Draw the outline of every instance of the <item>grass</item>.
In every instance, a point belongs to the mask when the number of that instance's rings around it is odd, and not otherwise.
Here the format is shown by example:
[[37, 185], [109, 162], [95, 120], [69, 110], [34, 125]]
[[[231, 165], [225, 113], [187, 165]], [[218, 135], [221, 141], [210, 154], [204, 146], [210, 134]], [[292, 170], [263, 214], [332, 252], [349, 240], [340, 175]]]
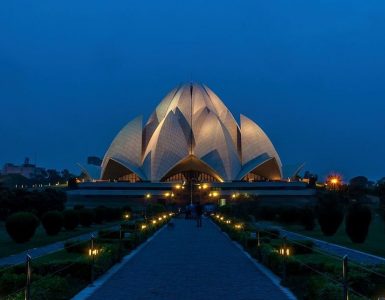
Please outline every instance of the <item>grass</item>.
[[63, 230], [58, 234], [54, 236], [49, 236], [45, 233], [44, 228], [40, 225], [36, 230], [35, 234], [30, 241], [25, 243], [21, 244], [16, 243], [11, 239], [6, 231], [4, 222], [0, 222], [0, 258], [15, 254], [22, 252], [26, 250], [40, 247], [57, 242], [66, 240], [86, 233], [96, 231], [103, 228], [112, 226], [121, 222], [112, 222], [98, 225], [94, 225], [91, 227], [79, 227], [72, 231]]
[[385, 225], [383, 221], [380, 216], [374, 214], [373, 220], [370, 226], [368, 235], [366, 241], [362, 244], [353, 243], [349, 238], [345, 232], [345, 227], [343, 223], [338, 230], [335, 235], [330, 237], [324, 236], [318, 225], [313, 231], [307, 231], [302, 228], [302, 226], [296, 225], [282, 225], [285, 229], [307, 236], [317, 239], [354, 249], [365, 252], [375, 255], [380, 256], [385, 258], [385, 248], [384, 244], [385, 236]]

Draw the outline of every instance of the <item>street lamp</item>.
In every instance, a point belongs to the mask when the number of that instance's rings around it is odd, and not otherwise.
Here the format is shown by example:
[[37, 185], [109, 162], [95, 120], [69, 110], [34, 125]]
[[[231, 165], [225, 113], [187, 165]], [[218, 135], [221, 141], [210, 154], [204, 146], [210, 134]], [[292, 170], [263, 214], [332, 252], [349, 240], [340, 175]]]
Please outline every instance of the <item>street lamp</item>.
[[219, 194], [217, 191], [213, 191], [215, 192], [212, 192], [212, 197], [216, 197], [220, 195]]
[[335, 190], [339, 189], [342, 183], [342, 179], [340, 175], [336, 174], [332, 174], [327, 177], [326, 184], [329, 188], [329, 189], [333, 189]]
[[[146, 221], [147, 219], [147, 213], [148, 205], [148, 201], [145, 201], [145, 206], [144, 217]], [[151, 195], [152, 194], [149, 193], [145, 194], [145, 198], [146, 200], [150, 200], [151, 199]]]

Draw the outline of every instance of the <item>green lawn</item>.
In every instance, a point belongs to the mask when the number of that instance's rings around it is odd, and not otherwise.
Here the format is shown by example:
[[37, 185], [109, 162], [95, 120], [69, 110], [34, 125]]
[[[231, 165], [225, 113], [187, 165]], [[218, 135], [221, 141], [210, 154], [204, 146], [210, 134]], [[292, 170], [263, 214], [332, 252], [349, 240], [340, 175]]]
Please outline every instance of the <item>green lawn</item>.
[[11, 239], [6, 231], [4, 222], [0, 222], [0, 257], [3, 257], [19, 253], [26, 250], [39, 247], [60, 241], [66, 240], [73, 237], [89, 232], [95, 231], [105, 227], [109, 227], [121, 223], [118, 221], [116, 222], [107, 223], [99, 225], [94, 225], [88, 228], [80, 227], [72, 231], [67, 231], [63, 230], [57, 235], [53, 236], [49, 236], [45, 233], [44, 228], [40, 225], [36, 231], [34, 236], [29, 242], [21, 244], [17, 244]]
[[351, 242], [349, 238], [345, 232], [345, 227], [343, 223], [337, 232], [334, 236], [330, 237], [324, 236], [318, 226], [316, 228], [314, 231], [308, 231], [304, 230], [301, 226], [297, 225], [282, 225], [285, 229], [311, 237], [355, 249], [375, 255], [385, 257], [385, 225], [383, 221], [379, 216], [375, 215], [369, 229], [369, 233], [365, 243], [361, 244], [356, 244]]

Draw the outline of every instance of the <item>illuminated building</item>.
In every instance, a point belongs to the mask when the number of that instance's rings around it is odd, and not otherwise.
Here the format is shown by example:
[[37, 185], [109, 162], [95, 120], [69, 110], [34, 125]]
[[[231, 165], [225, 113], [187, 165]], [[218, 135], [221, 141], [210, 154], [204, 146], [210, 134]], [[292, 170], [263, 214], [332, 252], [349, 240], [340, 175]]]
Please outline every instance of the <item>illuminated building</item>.
[[184, 84], [174, 89], [163, 99], [145, 124], [142, 121], [142, 117], [138, 117], [127, 124], [117, 135], [110, 146], [103, 159], [101, 175], [101, 180], [114, 180], [136, 182], [140, 181], [163, 182], [177, 182], [194, 179], [200, 182], [226, 182], [238, 180], [254, 181], [263, 180], [278, 180], [282, 178], [282, 166], [279, 156], [269, 138], [259, 126], [251, 120], [241, 114], [239, 125], [231, 113], [215, 93], [204, 85], [192, 84]]

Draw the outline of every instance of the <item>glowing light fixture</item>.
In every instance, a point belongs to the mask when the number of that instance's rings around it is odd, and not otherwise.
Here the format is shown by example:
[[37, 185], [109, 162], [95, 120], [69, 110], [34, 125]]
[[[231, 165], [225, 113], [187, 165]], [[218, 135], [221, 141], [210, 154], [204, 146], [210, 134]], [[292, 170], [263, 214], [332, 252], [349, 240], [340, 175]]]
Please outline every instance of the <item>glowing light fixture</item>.
[[242, 229], [243, 225], [241, 224], [235, 224], [234, 228], [235, 226], [235, 229], [239, 230]]
[[95, 256], [99, 254], [99, 250], [97, 249], [89, 249], [88, 254], [90, 256]]
[[286, 247], [287, 248], [280, 248], [279, 250], [279, 254], [283, 256], [290, 256], [291, 252], [290, 254], [290, 248]]

